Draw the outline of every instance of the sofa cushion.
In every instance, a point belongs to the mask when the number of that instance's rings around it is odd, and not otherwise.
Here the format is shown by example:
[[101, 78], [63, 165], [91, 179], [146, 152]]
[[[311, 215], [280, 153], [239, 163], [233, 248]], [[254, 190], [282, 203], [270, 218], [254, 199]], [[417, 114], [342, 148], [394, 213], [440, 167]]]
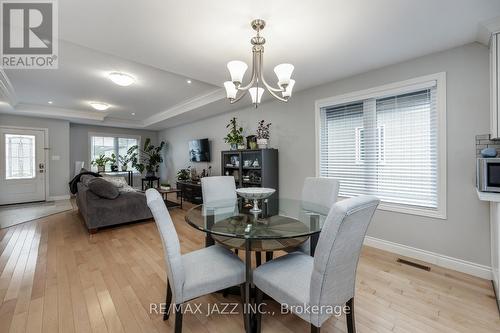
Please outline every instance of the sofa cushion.
[[119, 196], [119, 192], [117, 188], [111, 183], [101, 178], [95, 178], [90, 180], [87, 185], [90, 191], [97, 195], [97, 196], [108, 199], [115, 199]]
[[97, 177], [94, 177], [96, 176], [85, 174], [87, 175], [82, 175], [80, 178], [80, 182], [84, 184], [86, 186], [88, 186], [89, 181]]
[[124, 177], [111, 177], [103, 176], [102, 178], [111, 183], [116, 187], [120, 189], [121, 188], [128, 185], [128, 184]]

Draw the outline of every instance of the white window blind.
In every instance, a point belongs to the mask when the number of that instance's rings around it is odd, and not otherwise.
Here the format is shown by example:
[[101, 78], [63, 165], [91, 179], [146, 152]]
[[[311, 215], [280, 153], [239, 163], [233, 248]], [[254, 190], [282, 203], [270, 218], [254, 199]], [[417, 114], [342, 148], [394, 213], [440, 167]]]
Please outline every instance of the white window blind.
[[319, 168], [320, 176], [336, 178], [340, 181], [339, 195], [349, 197], [365, 194], [374, 194], [384, 202], [433, 210], [438, 210], [438, 135], [436, 97], [436, 85], [431, 84], [427, 87], [388, 96], [372, 97], [362, 100], [345, 104], [320, 108]]

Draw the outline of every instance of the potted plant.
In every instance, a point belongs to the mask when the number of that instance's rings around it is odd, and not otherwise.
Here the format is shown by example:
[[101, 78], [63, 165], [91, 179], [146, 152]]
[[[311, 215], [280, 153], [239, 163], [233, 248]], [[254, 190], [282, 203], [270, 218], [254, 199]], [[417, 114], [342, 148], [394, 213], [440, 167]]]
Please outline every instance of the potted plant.
[[229, 132], [224, 139], [224, 141], [228, 144], [230, 144], [231, 149], [234, 150], [238, 149], [239, 147], [243, 147], [242, 149], [244, 149], [244, 145], [243, 128], [237, 125], [237, 122], [236, 117], [233, 117], [227, 125], [226, 128], [228, 128]]
[[180, 181], [186, 181], [190, 180], [191, 173], [190, 166], [189, 167], [182, 169], [180, 169], [177, 173], [177, 179]]
[[159, 165], [163, 162], [162, 151], [165, 146], [165, 142], [163, 140], [159, 146], [154, 146], [151, 142], [150, 138], [147, 138], [144, 143], [143, 149], [139, 149], [138, 145], [135, 145], [129, 148], [127, 152], [131, 159], [132, 165], [138, 171], [142, 174], [145, 169], [146, 171], [146, 178], [155, 178], [157, 172], [159, 168]]
[[118, 155], [118, 161], [120, 165], [121, 163], [121, 170], [125, 172], [128, 168], [128, 163], [131, 162], [132, 162], [131, 156], [127, 153], [126, 155], [122, 156], [123, 155]]
[[104, 154], [100, 154], [96, 159], [91, 162], [91, 165], [93, 165], [97, 166], [98, 172], [104, 172], [106, 164], [110, 161], [110, 158], [105, 156]]
[[110, 159], [109, 157], [109, 161], [111, 164], [111, 171], [114, 172], [118, 171], [117, 159], [115, 154], [113, 153], [112, 152]]
[[260, 120], [262, 121], [259, 121], [256, 135], [257, 137], [257, 144], [259, 148], [263, 149], [268, 147], [270, 132], [270, 127], [271, 123], [267, 123], [266, 125], [264, 120]]
[[171, 185], [168, 183], [161, 183], [160, 186], [160, 188], [166, 191], [169, 191], [171, 189]]

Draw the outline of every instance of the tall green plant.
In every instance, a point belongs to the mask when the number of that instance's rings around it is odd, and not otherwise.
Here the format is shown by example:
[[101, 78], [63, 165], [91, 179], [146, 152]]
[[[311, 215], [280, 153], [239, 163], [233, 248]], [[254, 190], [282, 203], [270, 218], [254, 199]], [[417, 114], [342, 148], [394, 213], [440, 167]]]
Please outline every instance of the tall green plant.
[[159, 146], [154, 146], [151, 142], [150, 138], [147, 138], [144, 143], [143, 149], [140, 149], [137, 144], [133, 146], [128, 149], [127, 153], [130, 157], [131, 162], [133, 167], [141, 173], [145, 170], [148, 172], [157, 172], [159, 168], [159, 165], [163, 162], [162, 151], [166, 145], [164, 141], [161, 142]]
[[226, 126], [229, 130], [229, 132], [224, 139], [224, 140], [227, 144], [236, 145], [243, 144], [244, 142], [244, 138], [242, 134], [244, 129], [240, 126], [238, 126], [236, 118], [234, 116]]

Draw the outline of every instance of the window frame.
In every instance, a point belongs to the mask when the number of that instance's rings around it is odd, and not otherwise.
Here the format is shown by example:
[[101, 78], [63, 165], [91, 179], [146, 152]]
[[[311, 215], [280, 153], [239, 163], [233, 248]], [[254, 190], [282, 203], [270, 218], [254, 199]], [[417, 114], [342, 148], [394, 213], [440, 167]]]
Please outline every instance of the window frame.
[[447, 219], [447, 154], [446, 131], [446, 72], [440, 72], [407, 80], [391, 83], [371, 88], [321, 99], [315, 101], [315, 166], [316, 176], [319, 177], [320, 173], [320, 148], [321, 118], [321, 109], [337, 105], [351, 103], [372, 98], [382, 98], [386, 96], [393, 96], [427, 88], [431, 85], [436, 84], [437, 136], [437, 192], [438, 204], [437, 209], [430, 209], [408, 205], [385, 202], [381, 202], [377, 209], [388, 211], [434, 218], [441, 219]]
[[[137, 140], [137, 144], [140, 148], [141, 146], [141, 137], [140, 135], [118, 134], [109, 133], [93, 132], [89, 132], [88, 135], [88, 163], [89, 167], [92, 167], [91, 163], [92, 159], [92, 137], [112, 137], [115, 139], [123, 138], [130, 139], [135, 139]], [[133, 174], [139, 175], [140, 174], [137, 170], [133, 169], [132, 168]], [[115, 149], [119, 148], [115, 144]], [[115, 154], [118, 152], [116, 149]], [[121, 172], [121, 169], [118, 170]]]

